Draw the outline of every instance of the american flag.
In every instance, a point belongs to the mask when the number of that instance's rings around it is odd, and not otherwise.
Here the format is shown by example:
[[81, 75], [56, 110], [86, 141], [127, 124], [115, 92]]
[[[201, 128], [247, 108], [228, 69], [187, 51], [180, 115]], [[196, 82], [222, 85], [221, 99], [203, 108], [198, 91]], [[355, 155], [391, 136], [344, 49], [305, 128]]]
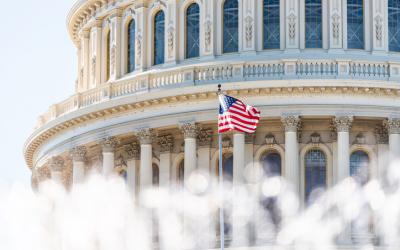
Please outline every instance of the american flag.
[[219, 105], [218, 128], [218, 132], [222, 133], [233, 130], [240, 131], [238, 132], [254, 133], [258, 125], [260, 117], [260, 111], [253, 107], [245, 104], [241, 101], [228, 95], [220, 94], [219, 97], [220, 107]]

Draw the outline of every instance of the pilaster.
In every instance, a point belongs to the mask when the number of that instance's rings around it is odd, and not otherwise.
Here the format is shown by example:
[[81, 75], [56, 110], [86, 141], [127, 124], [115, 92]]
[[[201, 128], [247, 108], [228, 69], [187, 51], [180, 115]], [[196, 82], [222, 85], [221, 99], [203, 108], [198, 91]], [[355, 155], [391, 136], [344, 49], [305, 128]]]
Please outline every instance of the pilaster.
[[[176, 63], [178, 60], [178, 39], [179, 35], [178, 10], [177, 12], [178, 5], [177, 0], [170, 0], [167, 4], [166, 23], [165, 21], [166, 36], [165, 43], [166, 41], [165, 56], [166, 60], [164, 61], [167, 63]], [[181, 20], [182, 22], [185, 20]]]
[[147, 20], [148, 8], [143, 5], [136, 9], [136, 36], [135, 40], [136, 46], [135, 50], [136, 56], [135, 60], [136, 64], [135, 66], [136, 70], [138, 70], [142, 71], [146, 68], [149, 63], [147, 60], [147, 56], [146, 51], [149, 49], [147, 39], [148, 35]]
[[286, 0], [285, 13], [285, 17], [286, 33], [285, 31], [286, 39], [286, 49], [298, 49], [299, 47], [299, 34], [300, 23], [299, 25], [300, 19], [299, 15], [300, 1], [298, 0], [288, 0], [287, 2]]
[[372, 46], [372, 51], [375, 52], [384, 51], [388, 49], [387, 43], [387, 39], [388, 33], [387, 28], [388, 24], [387, 11], [387, 0], [373, 0], [369, 2], [371, 6], [370, 25], [370, 29], [372, 32], [371, 36]]
[[256, 13], [256, 0], [242, 0], [243, 3], [242, 8], [242, 19], [239, 20], [242, 22], [242, 34], [243, 35], [239, 36], [242, 40], [242, 51], [255, 51], [256, 49], [256, 21], [255, 17], [257, 16]]
[[329, 16], [328, 22], [329, 24], [329, 49], [342, 49], [343, 47], [343, 19], [346, 18], [343, 14], [342, 9], [343, 9], [342, 2], [341, 0], [330, 0], [329, 2], [328, 0]]

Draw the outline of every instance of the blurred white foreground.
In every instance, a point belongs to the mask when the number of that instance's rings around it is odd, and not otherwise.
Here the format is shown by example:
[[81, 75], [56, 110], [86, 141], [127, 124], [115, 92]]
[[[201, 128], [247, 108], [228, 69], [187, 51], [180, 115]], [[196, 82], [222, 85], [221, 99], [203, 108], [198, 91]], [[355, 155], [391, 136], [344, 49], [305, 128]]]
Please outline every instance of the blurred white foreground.
[[[94, 174], [83, 184], [74, 186], [72, 190], [66, 191], [60, 186], [52, 182], [42, 183], [37, 193], [17, 185], [0, 187], [0, 250], [11, 250], [137, 250], [160, 249], [172, 250], [179, 249], [210, 249], [218, 247], [218, 191], [216, 181], [200, 173], [196, 173], [191, 176], [185, 188], [157, 189], [148, 190], [136, 198], [126, 187], [123, 179], [119, 177], [106, 179]], [[291, 191], [290, 187], [280, 177], [264, 178], [247, 178], [250, 183], [236, 188], [226, 183], [224, 191], [226, 214], [226, 247], [233, 249], [400, 249], [400, 165], [392, 164], [388, 169], [384, 184], [372, 179], [362, 187], [352, 180], [348, 179], [324, 193], [315, 191], [314, 201], [307, 205], [300, 201]]]

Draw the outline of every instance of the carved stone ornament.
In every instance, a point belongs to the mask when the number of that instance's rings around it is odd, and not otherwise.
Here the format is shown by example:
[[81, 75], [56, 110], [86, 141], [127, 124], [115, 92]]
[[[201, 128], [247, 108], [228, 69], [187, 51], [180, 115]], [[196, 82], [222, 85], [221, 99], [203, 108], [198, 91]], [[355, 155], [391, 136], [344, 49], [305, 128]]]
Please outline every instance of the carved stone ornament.
[[295, 14], [293, 13], [291, 13], [288, 17], [289, 23], [288, 21], [289, 29], [288, 27], [289, 34], [289, 38], [291, 39], [295, 39], [296, 33], [296, 20], [297, 18]]
[[111, 49], [110, 54], [110, 67], [111, 67], [110, 69], [111, 73], [115, 74], [116, 60], [116, 45], [114, 44]]
[[389, 119], [384, 121], [384, 124], [388, 130], [388, 133], [391, 134], [400, 134], [400, 118], [389, 118]]
[[91, 74], [93, 79], [94, 79], [96, 71], [96, 57], [94, 54], [91, 60]]
[[312, 145], [313, 144], [317, 144], [321, 143], [321, 137], [319, 133], [313, 132], [315, 133], [312, 133], [310, 137]]
[[248, 48], [251, 44], [251, 42], [253, 38], [253, 19], [250, 14], [245, 18], [245, 36]]
[[153, 129], [147, 128], [142, 128], [137, 132], [137, 136], [139, 139], [141, 145], [151, 144], [153, 140], [154, 136]]
[[160, 146], [160, 151], [163, 152], [171, 152], [173, 148], [174, 144], [174, 139], [172, 135], [170, 134], [166, 135], [160, 136], [157, 138], [158, 143]]
[[272, 145], [276, 143], [275, 136], [271, 133], [267, 134], [265, 137], [265, 141], [267, 145]]
[[100, 142], [100, 144], [102, 148], [103, 152], [114, 152], [115, 147], [119, 144], [119, 140], [117, 138], [113, 137], [105, 137], [107, 138], [103, 138]]
[[387, 126], [383, 125], [382, 125], [375, 127], [375, 135], [377, 144], [388, 144], [388, 130]]
[[86, 161], [86, 158], [87, 150], [85, 146], [78, 146], [73, 148], [72, 148], [70, 153], [73, 160], [73, 161], [77, 161], [82, 162]]
[[126, 145], [125, 146], [125, 150], [127, 154], [128, 160], [133, 159], [138, 160], [140, 156], [140, 147], [136, 141]]
[[165, 5], [164, 1], [160, 0], [154, 0], [153, 4], [152, 4], [151, 8], [160, 8], [158, 7], [162, 6], [166, 7], [166, 3]]
[[362, 134], [364, 133], [358, 133], [355, 139], [355, 142], [353, 143], [360, 145], [364, 144], [366, 143], [366, 139], [364, 135]]
[[127, 165], [125, 160], [123, 156], [122, 155], [118, 155], [120, 156], [116, 157], [114, 164], [114, 167], [117, 168], [121, 169], [125, 169]]
[[49, 167], [51, 171], [60, 172], [63, 170], [64, 166], [64, 159], [62, 157], [58, 156], [50, 158], [49, 163]]
[[140, 31], [139, 31], [136, 37], [136, 46], [137, 60], [137, 64], [140, 65], [140, 63], [142, 56], [142, 36]]
[[181, 130], [185, 138], [196, 138], [197, 136], [198, 127], [197, 126], [195, 123], [185, 123], [181, 125]]
[[172, 25], [172, 23], [168, 29], [167, 34], [167, 39], [169, 55], [172, 56], [172, 55], [174, 48], [174, 33], [175, 31]]
[[375, 20], [375, 34], [376, 40], [380, 41], [382, 40], [383, 28], [383, 18], [379, 15], [377, 15], [374, 20]]
[[297, 132], [298, 129], [300, 125], [300, 120], [299, 116], [293, 115], [288, 115], [290, 116], [286, 116], [282, 117], [281, 121], [282, 121], [284, 127], [286, 132]]
[[333, 38], [337, 39], [339, 38], [340, 30], [340, 21], [341, 17], [336, 12], [332, 17], [332, 32]]
[[213, 133], [214, 132], [210, 129], [200, 129], [198, 132], [197, 138], [199, 143], [199, 146], [202, 147], [210, 147], [211, 145]]
[[222, 146], [223, 148], [227, 148], [231, 147], [232, 143], [231, 144], [231, 139], [228, 137], [224, 137], [222, 140]]
[[353, 117], [351, 116], [341, 116], [339, 117], [335, 117], [334, 119], [334, 123], [336, 127], [336, 131], [339, 132], [349, 132], [353, 121]]
[[210, 51], [210, 47], [212, 38], [212, 23], [210, 19], [209, 20], [209, 16], [204, 24], [205, 30], [205, 49], [208, 53]]

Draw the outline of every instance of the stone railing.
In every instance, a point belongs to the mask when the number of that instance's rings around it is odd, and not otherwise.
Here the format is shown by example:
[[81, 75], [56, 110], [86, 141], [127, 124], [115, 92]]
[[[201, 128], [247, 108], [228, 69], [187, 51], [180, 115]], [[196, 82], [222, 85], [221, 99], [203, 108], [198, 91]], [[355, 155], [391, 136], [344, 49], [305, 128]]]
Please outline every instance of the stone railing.
[[72, 111], [112, 99], [168, 87], [175, 87], [191, 85], [198, 85], [216, 82], [220, 83], [227, 82], [237, 82], [250, 80], [255, 81], [269, 79], [305, 79], [312, 78], [351, 79], [364, 78], [374, 80], [400, 80], [400, 63], [394, 63], [388, 62], [384, 63], [331, 60], [322, 60], [318, 61], [314, 60], [283, 60], [274, 62], [247, 62], [215, 63], [212, 65], [200, 65], [178, 67], [157, 71], [149, 71], [138, 74], [128, 79], [120, 80], [111, 83], [107, 83], [100, 87], [77, 94], [60, 103], [51, 106], [47, 112], [39, 117], [37, 125], [39, 127], [56, 118]]

